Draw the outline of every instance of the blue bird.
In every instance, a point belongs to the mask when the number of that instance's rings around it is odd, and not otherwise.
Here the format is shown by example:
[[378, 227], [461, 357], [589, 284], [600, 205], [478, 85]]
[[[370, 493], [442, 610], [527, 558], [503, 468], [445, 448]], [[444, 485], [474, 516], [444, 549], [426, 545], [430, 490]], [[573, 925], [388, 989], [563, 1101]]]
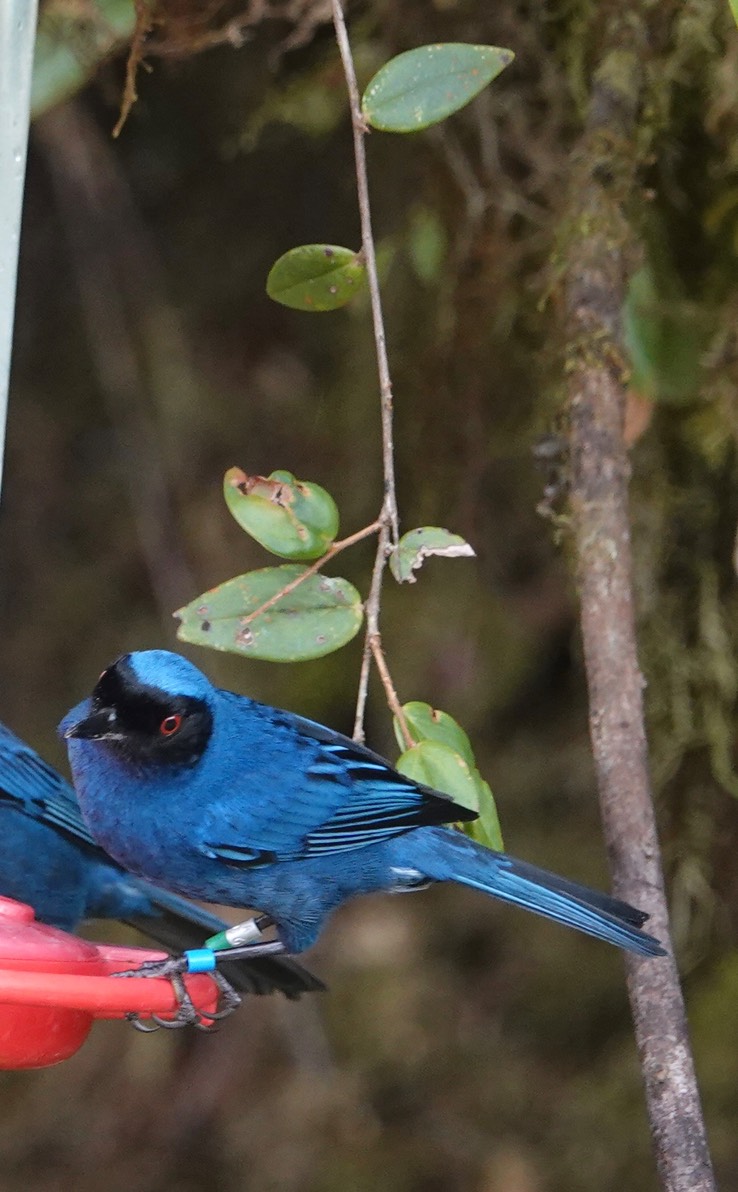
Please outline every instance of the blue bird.
[[342, 735], [309, 720], [217, 688], [192, 664], [172, 652], [154, 650], [124, 655], [101, 674], [91, 697], [69, 712], [61, 724], [82, 811], [93, 838], [125, 868], [180, 894], [225, 904], [258, 907], [275, 927], [279, 939], [258, 949], [298, 953], [313, 944], [332, 911], [355, 895], [381, 891], [406, 891], [439, 881], [455, 881], [647, 957], [664, 954], [658, 941], [640, 930], [648, 916], [626, 903], [480, 845], [444, 824], [475, 817], [448, 796], [403, 777], [378, 755]]
[[[40, 922], [73, 932], [83, 919], [116, 919], [128, 922], [169, 949], [179, 951], [199, 946], [205, 938], [228, 926], [207, 911], [125, 872], [94, 843], [85, 826], [72, 787], [33, 750], [0, 723], [0, 894], [32, 905]], [[288, 958], [262, 957], [228, 965], [228, 977], [232, 986], [242, 992], [265, 994], [278, 989], [289, 997], [324, 988], [317, 978]]]

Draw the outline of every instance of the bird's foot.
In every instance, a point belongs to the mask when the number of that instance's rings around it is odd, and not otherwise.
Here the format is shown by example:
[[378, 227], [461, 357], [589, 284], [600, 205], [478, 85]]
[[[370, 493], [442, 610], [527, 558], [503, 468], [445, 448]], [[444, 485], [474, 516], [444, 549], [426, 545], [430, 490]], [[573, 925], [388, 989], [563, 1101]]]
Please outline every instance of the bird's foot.
[[[178, 1029], [190, 1025], [204, 1032], [212, 1031], [216, 1022], [229, 1016], [237, 1009], [241, 1002], [240, 996], [230, 984], [215, 968], [215, 958], [206, 969], [202, 964], [193, 964], [189, 953], [178, 956], [173, 956], [161, 961], [146, 961], [138, 968], [113, 974], [117, 977], [165, 978], [170, 980], [176, 999], [178, 1008], [174, 1018], [164, 1018], [156, 1014], [151, 1014], [152, 1027], [143, 1022], [136, 1012], [129, 1013], [126, 1017], [134, 1028], [145, 1033], [150, 1033], [159, 1029]], [[208, 971], [219, 990], [219, 1009], [207, 1012], [199, 1011], [194, 1004], [184, 982], [184, 974], [191, 971]], [[200, 956], [204, 950], [193, 950], [193, 956]]]

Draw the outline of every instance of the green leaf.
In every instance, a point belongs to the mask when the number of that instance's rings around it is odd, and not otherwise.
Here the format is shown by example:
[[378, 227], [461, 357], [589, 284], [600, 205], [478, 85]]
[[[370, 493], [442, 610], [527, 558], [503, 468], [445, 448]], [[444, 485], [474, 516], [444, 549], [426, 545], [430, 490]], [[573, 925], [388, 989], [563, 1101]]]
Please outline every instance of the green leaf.
[[359, 593], [344, 579], [313, 575], [252, 620], [248, 620], [261, 606], [308, 569], [296, 565], [285, 565], [251, 572], [226, 582], [199, 597], [174, 614], [180, 621], [177, 638], [196, 644], [271, 661], [291, 662], [317, 658], [337, 650], [355, 636], [362, 623], [363, 609]]
[[[470, 742], [466, 733], [451, 716], [420, 701], [413, 701], [402, 706], [411, 735], [418, 743], [403, 754], [397, 764], [397, 769], [415, 780], [452, 795], [457, 801], [479, 812], [479, 820], [461, 824], [464, 832], [479, 843], [494, 850], [503, 851], [504, 845], [495, 802], [491, 789], [481, 776], [476, 766]], [[396, 718], [394, 722], [395, 733], [401, 749], [405, 743]]]
[[362, 109], [365, 120], [376, 129], [394, 132], [414, 132], [439, 122], [466, 105], [513, 61], [514, 53], [510, 50], [492, 46], [447, 43], [420, 47], [393, 58], [380, 69], [367, 86], [362, 101]]
[[434, 555], [448, 557], [474, 557], [475, 553], [472, 547], [460, 536], [438, 527], [421, 527], [408, 532], [401, 537], [397, 547], [390, 557], [390, 568], [397, 582], [415, 582], [417, 577], [412, 573], [421, 566], [427, 557]]
[[479, 791], [470, 766], [461, 755], [447, 745], [435, 740], [424, 740], [404, 752], [396, 763], [396, 770], [417, 782], [449, 795], [459, 804], [475, 811], [479, 810]]
[[[419, 701], [411, 701], [403, 705], [403, 710], [410, 733], [415, 741], [432, 740], [448, 746], [463, 757], [470, 767], [474, 767], [474, 757], [469, 738], [465, 731], [448, 713], [432, 708], [429, 704]], [[400, 748], [405, 748], [405, 741], [396, 716], [393, 720], [395, 734]]]
[[498, 851], [504, 851], [504, 843], [495, 801], [490, 787], [475, 770], [479, 803], [479, 820], [462, 823], [462, 830], [469, 836], [485, 847]]
[[346, 248], [321, 244], [299, 246], [287, 252], [274, 263], [267, 278], [267, 293], [274, 300], [291, 308], [306, 311], [329, 311], [337, 309], [349, 302], [365, 283], [366, 271], [362, 255]]
[[738, 25], [738, 0], [729, 0], [730, 8], [736, 25]]
[[297, 480], [292, 473], [282, 470], [272, 472], [269, 477], [249, 476], [238, 468], [231, 468], [224, 476], [224, 495], [228, 508], [240, 526], [268, 550], [280, 557], [295, 560], [311, 560], [321, 557], [331, 545], [338, 532], [339, 516], [335, 503], [328, 492], [315, 483]]

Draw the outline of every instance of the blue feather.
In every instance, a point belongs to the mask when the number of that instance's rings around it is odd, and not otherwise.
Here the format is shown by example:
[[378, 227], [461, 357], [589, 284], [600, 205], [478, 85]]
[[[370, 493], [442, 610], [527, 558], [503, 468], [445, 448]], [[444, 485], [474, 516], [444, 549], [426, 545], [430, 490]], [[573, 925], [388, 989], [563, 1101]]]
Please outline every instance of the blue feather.
[[331, 911], [357, 894], [418, 887], [428, 881], [455, 881], [643, 955], [662, 955], [658, 941], [640, 930], [647, 915], [625, 903], [481, 846], [442, 825], [474, 816], [448, 796], [402, 776], [377, 754], [320, 724], [216, 688], [190, 662], [163, 650], [125, 655], [104, 672], [91, 697], [70, 712], [59, 727], [67, 740], [74, 780], [88, 828], [97, 841], [127, 869], [180, 894], [228, 904], [256, 906], [273, 919], [286, 950], [298, 951], [314, 943]]
[[[0, 894], [32, 905], [39, 921], [73, 932], [83, 919], [118, 919], [132, 924], [165, 946], [178, 951], [201, 945], [204, 939], [224, 929], [223, 921], [208, 911], [123, 870], [95, 844], [82, 819], [74, 791], [64, 778], [6, 727], [0, 723]], [[274, 957], [231, 966], [227, 974], [236, 988], [248, 992], [268, 992], [278, 988], [291, 996], [323, 986], [299, 965]]]

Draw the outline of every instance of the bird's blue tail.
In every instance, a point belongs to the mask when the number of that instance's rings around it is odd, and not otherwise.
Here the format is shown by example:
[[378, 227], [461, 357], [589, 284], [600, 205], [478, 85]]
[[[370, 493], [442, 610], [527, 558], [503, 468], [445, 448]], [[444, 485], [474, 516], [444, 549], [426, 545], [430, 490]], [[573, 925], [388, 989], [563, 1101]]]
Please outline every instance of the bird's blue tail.
[[[630, 951], [646, 956], [657, 956], [665, 954], [658, 940], [640, 930], [649, 915], [624, 902], [507, 855], [489, 850], [456, 831], [442, 828], [425, 828], [413, 834], [414, 855], [411, 860], [425, 875], [435, 880], [449, 880], [478, 889], [491, 896], [534, 912]], [[409, 860], [407, 846], [404, 851], [405, 863]]]

